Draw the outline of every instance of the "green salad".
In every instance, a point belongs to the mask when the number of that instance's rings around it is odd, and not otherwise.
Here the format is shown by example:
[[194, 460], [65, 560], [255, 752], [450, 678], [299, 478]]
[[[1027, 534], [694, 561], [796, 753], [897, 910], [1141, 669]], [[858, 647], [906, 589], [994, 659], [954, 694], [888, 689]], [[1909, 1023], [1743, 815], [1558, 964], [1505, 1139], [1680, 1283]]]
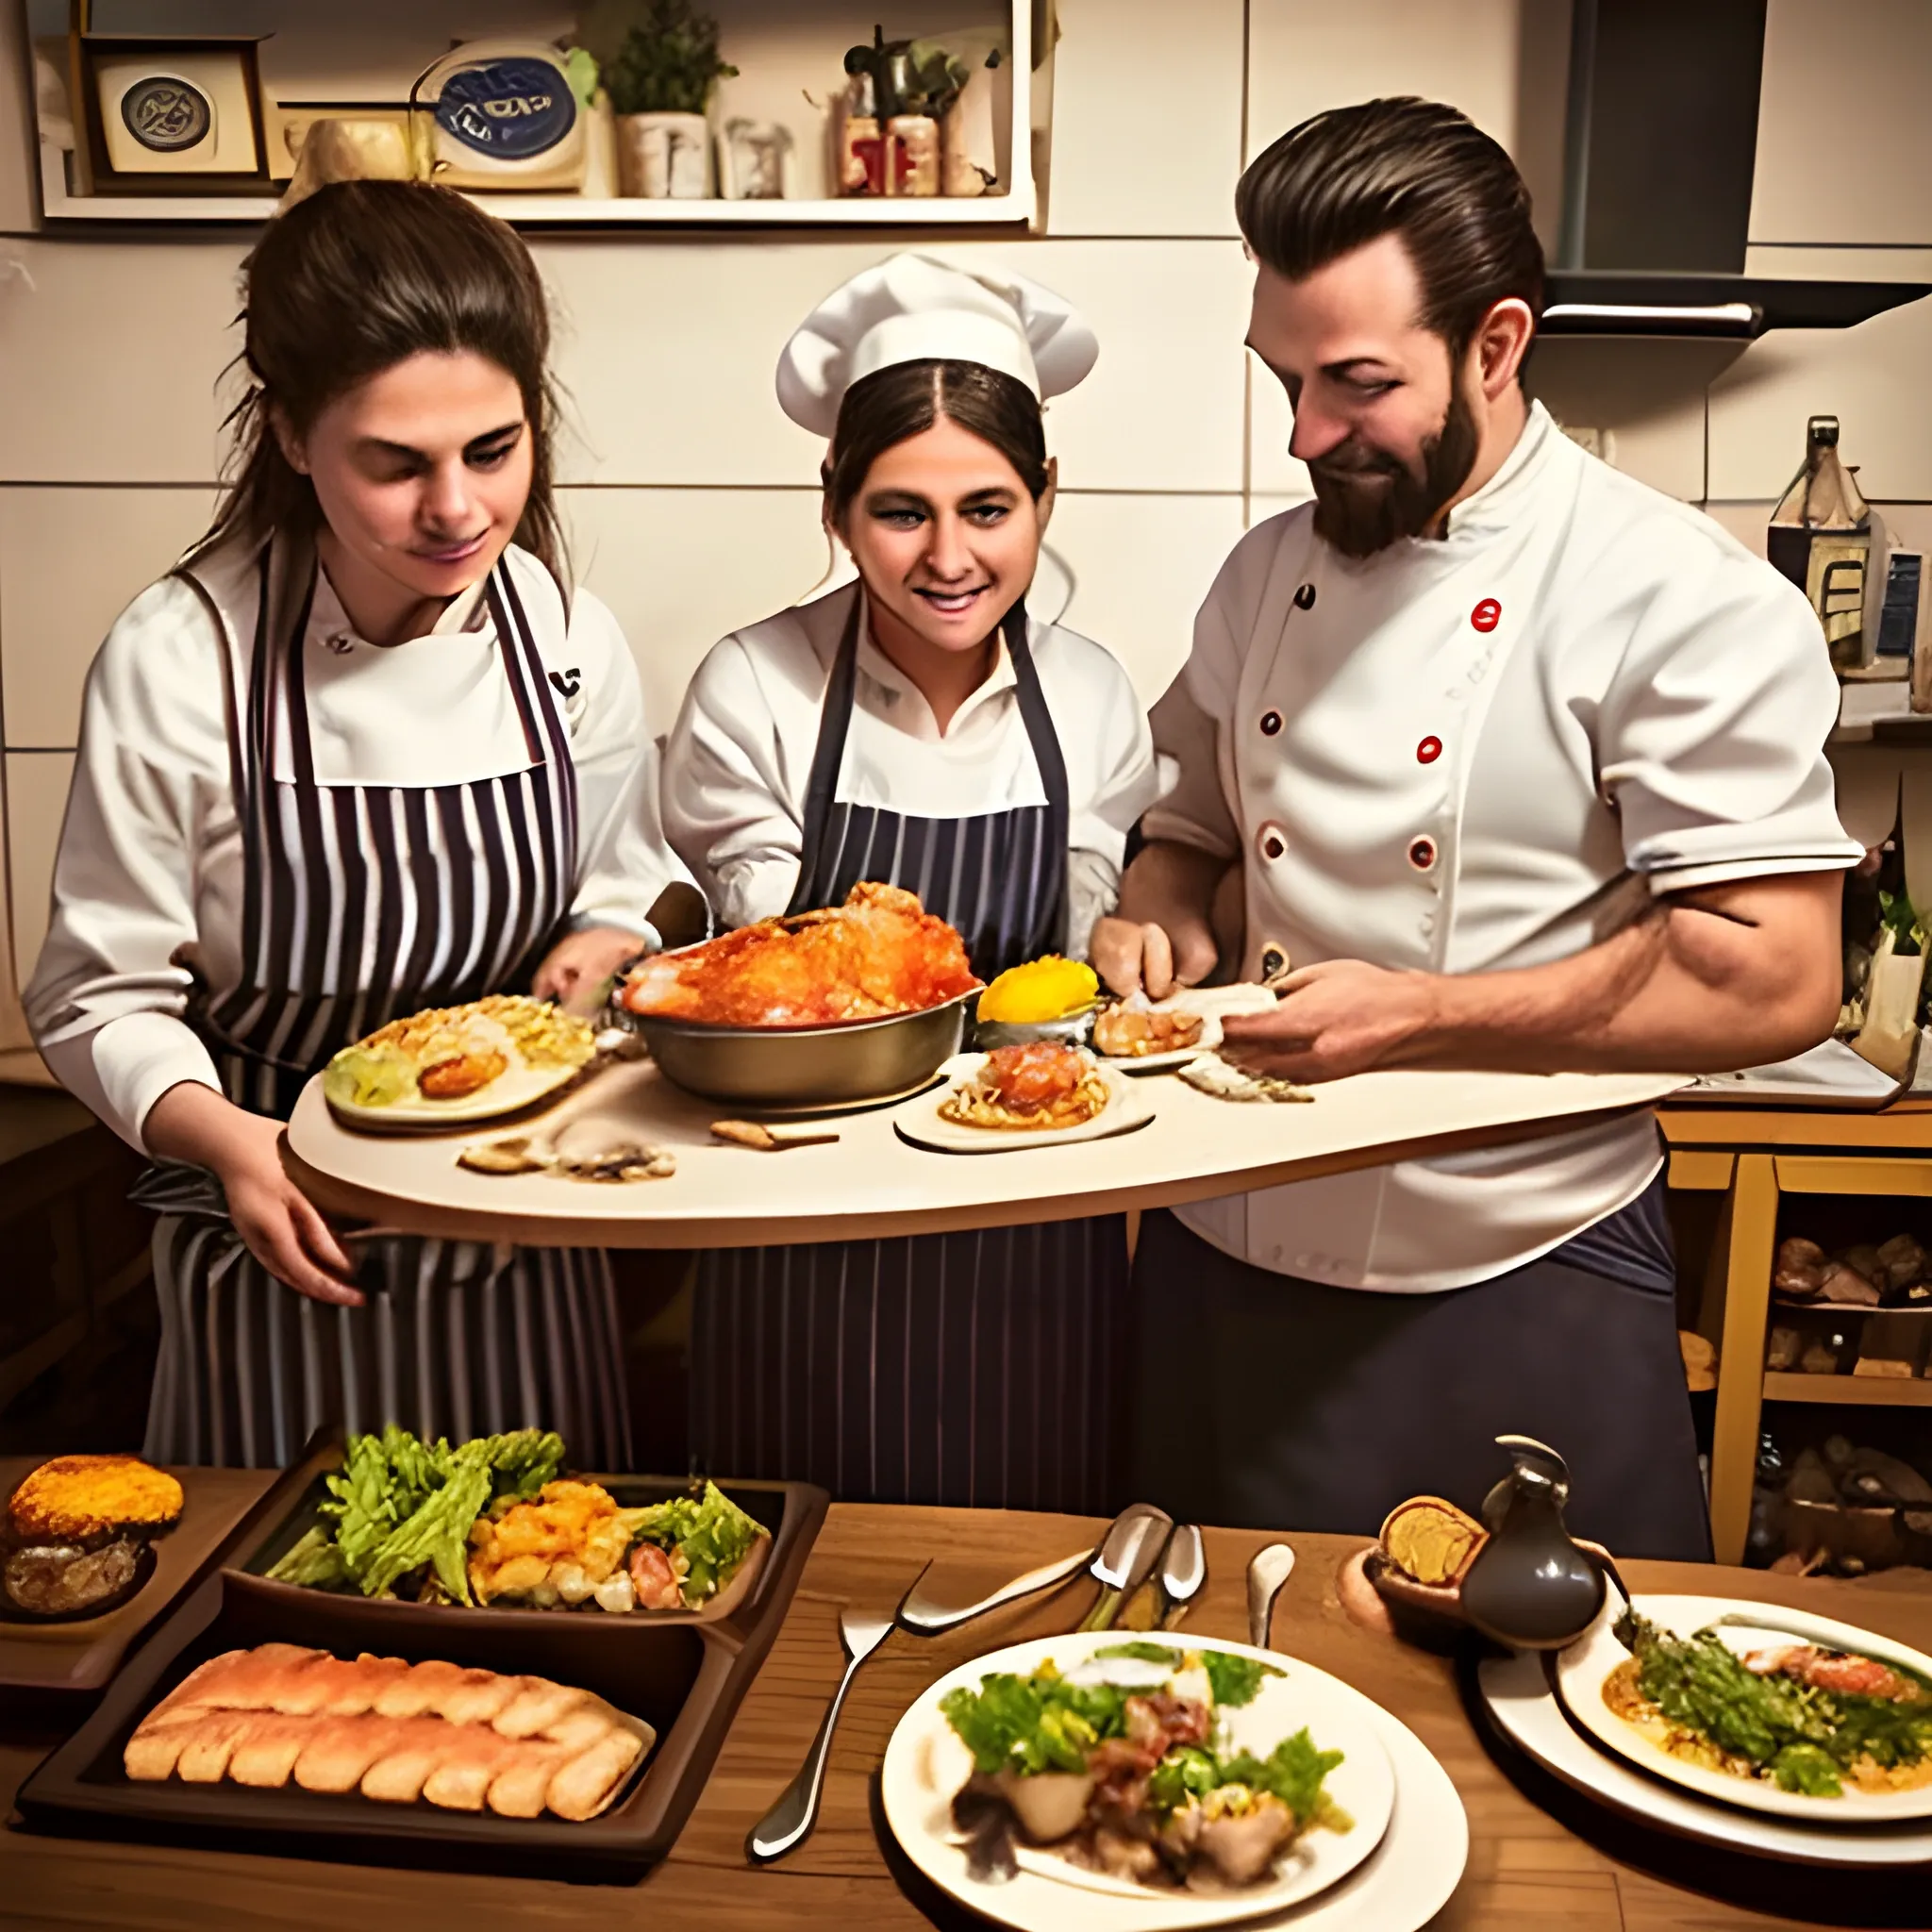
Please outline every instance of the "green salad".
[[1287, 1844], [1310, 1826], [1345, 1833], [1353, 1822], [1324, 1788], [1344, 1754], [1321, 1748], [1307, 1726], [1278, 1740], [1265, 1756], [1234, 1745], [1224, 1713], [1254, 1704], [1268, 1678], [1288, 1674], [1277, 1667], [1234, 1654], [1137, 1640], [1097, 1648], [1091, 1660], [1154, 1668], [1132, 1672], [1064, 1674], [1049, 1659], [1027, 1674], [991, 1673], [941, 1697], [941, 1712], [973, 1757], [974, 1776], [955, 1800], [955, 1818], [969, 1832], [984, 1833], [987, 1804], [1008, 1807], [1017, 1826], [1035, 1842], [1054, 1844], [1071, 1860], [1155, 1886], [1187, 1884], [1196, 1866], [1209, 1866], [1221, 1882], [1242, 1887], [1261, 1880]]
[[[1819, 1797], [1840, 1797], [1848, 1778], [1868, 1780], [1915, 1769], [1932, 1758], [1932, 1683], [1905, 1667], [1793, 1644], [1784, 1654], [1791, 1663], [1754, 1669], [1709, 1628], [1682, 1639], [1632, 1613], [1618, 1631], [1633, 1651], [1635, 1686], [1668, 1724], [1716, 1749], [1738, 1769], [1793, 1792]], [[1884, 1686], [1888, 1694], [1864, 1694], [1841, 1686], [1862, 1680]], [[1605, 1696], [1616, 1706], [1614, 1672]], [[1627, 1679], [1633, 1667], [1619, 1666]]]
[[557, 1434], [529, 1429], [472, 1440], [453, 1449], [442, 1438], [429, 1444], [391, 1424], [381, 1434], [350, 1436], [342, 1470], [325, 1478], [329, 1494], [319, 1511], [329, 1523], [312, 1527], [267, 1573], [273, 1580], [318, 1588], [351, 1588], [369, 1597], [392, 1596], [401, 1579], [426, 1567], [443, 1597], [467, 1606], [473, 1602], [467, 1573], [467, 1541], [473, 1523], [498, 1501], [535, 1497], [561, 1470], [566, 1449]]

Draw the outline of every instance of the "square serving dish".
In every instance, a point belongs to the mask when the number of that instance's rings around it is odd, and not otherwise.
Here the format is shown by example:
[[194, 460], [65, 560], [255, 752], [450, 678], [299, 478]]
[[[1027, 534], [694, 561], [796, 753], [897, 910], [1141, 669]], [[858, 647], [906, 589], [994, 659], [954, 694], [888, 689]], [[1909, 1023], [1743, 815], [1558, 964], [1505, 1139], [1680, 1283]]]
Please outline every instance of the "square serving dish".
[[[334, 1444], [288, 1475], [285, 1511], [178, 1606], [77, 1731], [30, 1775], [16, 1806], [29, 1828], [91, 1836], [186, 1842], [278, 1855], [623, 1883], [635, 1880], [669, 1852], [704, 1787], [738, 1707], [776, 1635], [828, 1505], [824, 1491], [805, 1484], [722, 1481], [720, 1487], [772, 1532], [772, 1546], [750, 1597], [726, 1616], [420, 1606], [272, 1583], [260, 1574], [312, 1523], [325, 1472], [341, 1458]], [[540, 1676], [592, 1691], [657, 1731], [652, 1751], [609, 1807], [591, 1821], [521, 1820], [301, 1790], [132, 1780], [122, 1765], [125, 1743], [143, 1717], [202, 1661], [225, 1650], [286, 1641], [352, 1657], [363, 1652]], [[624, 1504], [661, 1500], [685, 1487], [674, 1478], [601, 1477]]]

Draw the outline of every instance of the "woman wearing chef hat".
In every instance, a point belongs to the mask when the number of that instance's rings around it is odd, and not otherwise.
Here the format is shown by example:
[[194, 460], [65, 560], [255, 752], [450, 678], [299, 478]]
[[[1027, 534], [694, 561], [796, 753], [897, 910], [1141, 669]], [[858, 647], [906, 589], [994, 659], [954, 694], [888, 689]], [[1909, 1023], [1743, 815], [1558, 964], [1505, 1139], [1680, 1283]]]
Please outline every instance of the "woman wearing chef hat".
[[[1158, 792], [1149, 730], [1124, 670], [1096, 643], [1028, 616], [1024, 605], [1055, 493], [1041, 405], [1084, 378], [1098, 354], [1092, 333], [1059, 297], [1019, 276], [903, 254], [863, 273], [830, 295], [793, 336], [779, 360], [777, 396], [790, 417], [830, 442], [823, 472], [825, 522], [853, 556], [858, 581], [724, 639], [704, 660], [666, 752], [665, 829], [727, 924], [836, 904], [864, 879], [904, 886], [960, 931], [982, 978], [1045, 953], [1084, 952], [1094, 920], [1112, 907], [1126, 831]], [[1096, 1508], [1107, 1497], [1114, 1311], [1125, 1282], [1124, 1226], [1118, 1217], [1039, 1227], [714, 1254], [701, 1261], [693, 1317], [692, 1436], [702, 1465], [823, 1482], [840, 1496], [1057, 1508]]]
[[440, 188], [362, 181], [325, 188], [272, 224], [245, 269], [244, 360], [254, 384], [240, 414], [239, 469], [208, 539], [119, 618], [93, 665], [56, 877], [52, 924], [26, 1002], [37, 1042], [55, 1074], [126, 1140], [160, 1163], [143, 1196], [164, 1211], [154, 1245], [163, 1337], [145, 1453], [171, 1463], [286, 1464], [322, 1422], [461, 1437], [530, 1424], [560, 1429], [582, 1464], [624, 1467], [627, 1444], [611, 1275], [604, 1257], [379, 1237], [345, 1244], [282, 1173], [276, 1139], [302, 1084], [338, 1050], [395, 1017], [510, 990], [567, 993], [655, 943], [651, 908], [677, 870], [656, 827], [653, 759], [634, 662], [609, 611], [562, 576], [551, 486], [546, 305], [534, 265], [512, 231]]

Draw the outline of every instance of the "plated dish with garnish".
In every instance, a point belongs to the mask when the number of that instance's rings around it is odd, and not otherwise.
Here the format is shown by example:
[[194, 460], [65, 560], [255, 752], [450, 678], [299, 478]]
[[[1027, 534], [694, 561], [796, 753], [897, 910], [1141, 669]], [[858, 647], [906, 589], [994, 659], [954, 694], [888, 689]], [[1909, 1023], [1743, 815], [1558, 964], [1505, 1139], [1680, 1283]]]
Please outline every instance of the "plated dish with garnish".
[[1339, 1884], [1374, 1853], [1390, 1826], [1396, 1787], [1388, 1754], [1357, 1692], [1300, 1661], [1210, 1640], [1128, 1639], [1108, 1632], [1037, 1640], [977, 1659], [941, 1678], [906, 1714], [888, 1747], [881, 1777], [888, 1820], [916, 1863], [963, 1896], [974, 1895], [969, 1869], [1005, 1831], [1022, 1882], [1044, 1879], [1061, 1892], [1068, 1922], [1105, 1924], [1108, 1903], [1158, 1909], [1160, 1924], [1178, 1928], [1224, 1924], [1289, 1907]]
[[1641, 1595], [1627, 1621], [1612, 1610], [1555, 1662], [1556, 1692], [1571, 1720], [1600, 1744], [1648, 1773], [1718, 1802], [1816, 1823], [1850, 1827], [1932, 1817], [1932, 1658], [1847, 1624], [1740, 1600]]
[[525, 1430], [450, 1444], [423, 1441], [392, 1424], [380, 1435], [350, 1436], [341, 1471], [327, 1475], [318, 1519], [265, 1569], [266, 1582], [434, 1607], [532, 1609], [716, 1620], [740, 1607], [755, 1587], [772, 1543], [769, 1531], [708, 1480], [694, 1492], [628, 1508], [600, 1482], [566, 1474], [564, 1443], [555, 1433]]
[[323, 1075], [323, 1091], [333, 1114], [346, 1124], [378, 1129], [432, 1128], [475, 1123], [516, 1113], [551, 1096], [580, 1074], [596, 1056], [596, 1035], [590, 1024], [550, 1003], [507, 993], [397, 1019], [335, 1055]]
[[1153, 1108], [1139, 1089], [1089, 1051], [1058, 1041], [1035, 1041], [956, 1058], [942, 1068], [949, 1083], [935, 1094], [908, 1104], [893, 1123], [900, 1136], [914, 1144], [941, 1151], [978, 1154], [1103, 1138], [1141, 1127], [1153, 1118]]

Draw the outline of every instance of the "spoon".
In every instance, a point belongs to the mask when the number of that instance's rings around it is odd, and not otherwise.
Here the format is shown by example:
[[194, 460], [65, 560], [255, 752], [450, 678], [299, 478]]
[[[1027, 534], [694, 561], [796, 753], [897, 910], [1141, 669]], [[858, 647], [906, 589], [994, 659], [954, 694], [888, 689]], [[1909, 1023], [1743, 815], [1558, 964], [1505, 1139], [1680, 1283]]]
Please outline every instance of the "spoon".
[[1090, 1571], [1102, 1587], [1093, 1605], [1076, 1627], [1081, 1632], [1104, 1631], [1111, 1628], [1124, 1602], [1153, 1572], [1173, 1520], [1153, 1505], [1136, 1504], [1124, 1510], [1109, 1528]]
[[794, 1849], [811, 1833], [817, 1820], [832, 1740], [841, 1707], [858, 1670], [893, 1629], [898, 1612], [861, 1611], [846, 1607], [841, 1614], [841, 1638], [849, 1661], [797, 1775], [746, 1838], [746, 1854], [754, 1862], [771, 1862]]
[[1170, 1631], [1177, 1627], [1207, 1581], [1207, 1566], [1200, 1526], [1191, 1524], [1176, 1525], [1161, 1557], [1158, 1581], [1165, 1607], [1158, 1627]]
[[1249, 1640], [1252, 1647], [1269, 1648], [1274, 1601], [1291, 1574], [1296, 1559], [1293, 1552], [1286, 1543], [1264, 1545], [1251, 1559], [1247, 1571], [1247, 1591], [1249, 1613]]

